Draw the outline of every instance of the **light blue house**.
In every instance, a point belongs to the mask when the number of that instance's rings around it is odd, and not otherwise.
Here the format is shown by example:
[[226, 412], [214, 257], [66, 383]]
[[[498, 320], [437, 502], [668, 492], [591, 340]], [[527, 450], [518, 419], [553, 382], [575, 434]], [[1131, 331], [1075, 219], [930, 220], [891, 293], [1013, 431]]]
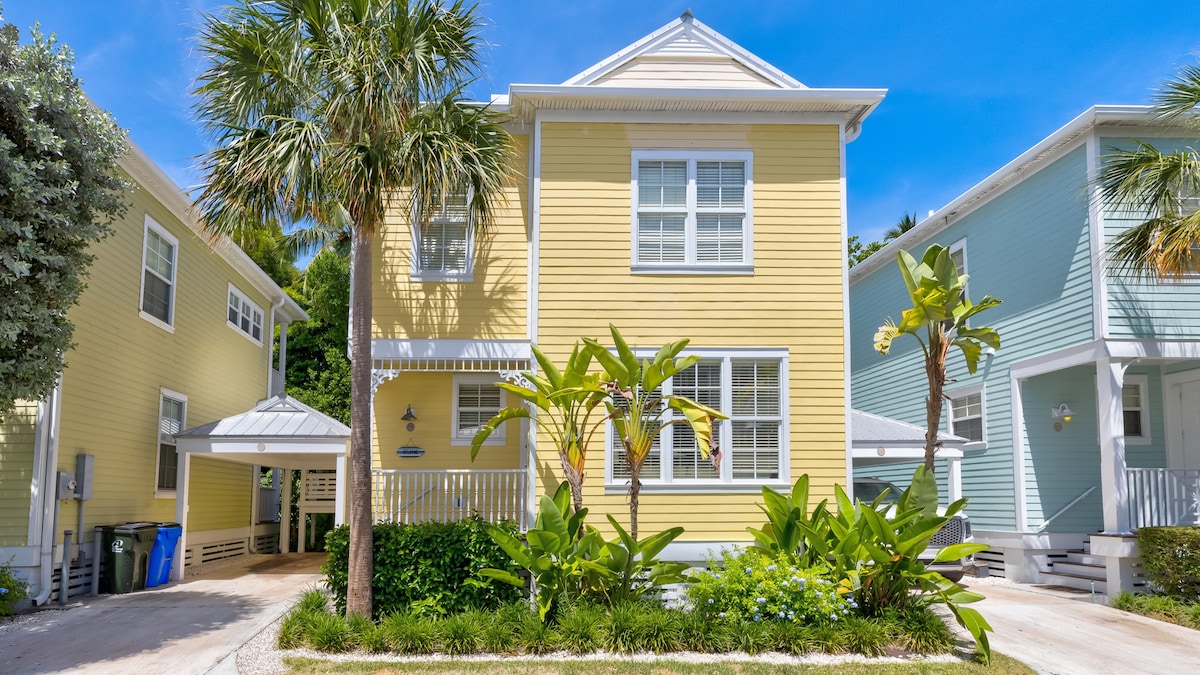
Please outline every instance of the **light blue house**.
[[[975, 375], [968, 375], [960, 355], [951, 356], [944, 427], [970, 440], [963, 448], [962, 488], [978, 539], [992, 545], [991, 569], [1015, 580], [1062, 584], [1102, 591], [1132, 588], [1139, 580], [1133, 531], [1140, 526], [1198, 522], [1200, 495], [1200, 278], [1168, 283], [1134, 281], [1107, 266], [1106, 245], [1113, 235], [1138, 220], [1105, 206], [1089, 181], [1108, 149], [1142, 139], [1166, 149], [1187, 143], [1187, 132], [1155, 125], [1146, 107], [1100, 106], [1088, 110], [916, 226], [850, 272], [852, 407], [923, 425], [926, 387], [920, 352], [914, 340], [899, 340], [886, 358], [873, 351], [873, 333], [887, 317], [897, 320], [909, 302], [895, 262], [897, 249], [922, 253], [931, 242], [949, 246], [960, 268], [970, 275], [968, 292], [975, 300], [989, 293], [1004, 303], [980, 316], [980, 323], [998, 328], [1003, 348], [985, 357]], [[878, 476], [906, 483], [914, 464], [891, 468], [855, 466], [856, 476]]]

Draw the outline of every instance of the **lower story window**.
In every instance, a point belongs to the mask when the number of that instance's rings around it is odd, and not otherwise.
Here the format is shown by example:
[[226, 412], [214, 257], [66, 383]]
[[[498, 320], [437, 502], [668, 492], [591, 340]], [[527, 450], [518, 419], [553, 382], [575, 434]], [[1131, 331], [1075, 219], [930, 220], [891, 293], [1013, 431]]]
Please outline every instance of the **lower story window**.
[[[775, 481], [783, 478], [787, 446], [782, 414], [786, 407], [786, 353], [748, 350], [747, 353], [697, 351], [704, 359], [663, 384], [662, 394], [684, 396], [722, 412], [730, 419], [714, 422], [712, 453], [707, 459], [701, 456], [693, 432], [686, 424], [674, 424], [664, 427], [639, 475], [644, 483], [726, 483]], [[611, 483], [624, 483], [630, 479], [623, 443], [609, 424], [609, 460]], [[682, 418], [668, 412], [663, 421], [671, 422]]]
[[[496, 386], [499, 378], [493, 375], [460, 375], [454, 377], [452, 444], [458, 445], [469, 444], [477, 432], [504, 407], [504, 391]], [[497, 429], [490, 436], [484, 445], [503, 445], [506, 441], [504, 424]]]
[[176, 489], [178, 457], [174, 435], [183, 430], [186, 418], [186, 396], [173, 392], [168, 392], [164, 390], [161, 397], [159, 422], [156, 489], [160, 491], [172, 491]]
[[950, 399], [951, 430], [953, 434], [965, 438], [971, 442], [981, 442], [985, 440], [982, 395], [981, 389], [968, 392], [953, 392], [949, 393]]

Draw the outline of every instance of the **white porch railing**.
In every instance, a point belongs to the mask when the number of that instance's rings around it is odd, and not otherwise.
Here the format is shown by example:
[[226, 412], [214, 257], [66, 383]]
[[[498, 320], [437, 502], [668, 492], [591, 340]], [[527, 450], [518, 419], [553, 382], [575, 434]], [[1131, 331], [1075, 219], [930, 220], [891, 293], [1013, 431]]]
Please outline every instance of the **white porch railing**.
[[302, 502], [336, 502], [336, 472], [330, 471], [304, 470], [303, 475], [302, 493], [300, 498]]
[[522, 469], [504, 470], [373, 470], [373, 486], [372, 493], [374, 521], [413, 523], [432, 521], [453, 522], [477, 513], [486, 521], [510, 520], [518, 523], [523, 531], [527, 527], [525, 510], [528, 474]]
[[1200, 525], [1200, 469], [1126, 468], [1131, 525], [1135, 528], [1157, 526]]

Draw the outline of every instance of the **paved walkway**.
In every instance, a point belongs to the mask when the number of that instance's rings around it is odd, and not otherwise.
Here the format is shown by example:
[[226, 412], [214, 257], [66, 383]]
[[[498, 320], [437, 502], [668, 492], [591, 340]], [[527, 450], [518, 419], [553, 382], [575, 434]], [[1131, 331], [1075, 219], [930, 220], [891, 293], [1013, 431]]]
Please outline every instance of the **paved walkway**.
[[1081, 599], [1062, 597], [1021, 585], [971, 584], [967, 578], [963, 585], [986, 596], [986, 600], [975, 605], [996, 631], [990, 638], [992, 649], [1023, 662], [1040, 673], [1069, 674], [1200, 673], [1200, 632], [1116, 610]]
[[236, 673], [235, 655], [238, 648], [284, 613], [298, 593], [316, 585], [322, 579], [318, 571], [326, 555], [319, 553], [260, 557], [182, 582], [131, 594], [102, 596], [86, 600], [83, 604], [39, 622], [0, 633], [0, 673], [17, 675], [51, 673], [125, 674], [129, 673], [216, 674]]

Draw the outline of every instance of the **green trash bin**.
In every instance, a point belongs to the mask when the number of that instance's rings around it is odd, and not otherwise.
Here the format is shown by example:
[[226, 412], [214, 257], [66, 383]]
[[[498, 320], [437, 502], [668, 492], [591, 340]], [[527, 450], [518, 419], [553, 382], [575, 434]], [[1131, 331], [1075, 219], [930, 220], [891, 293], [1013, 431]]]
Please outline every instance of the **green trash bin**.
[[105, 558], [105, 565], [101, 579], [101, 592], [120, 594], [145, 589], [149, 559], [158, 531], [157, 523], [137, 522], [101, 527], [102, 542]]

